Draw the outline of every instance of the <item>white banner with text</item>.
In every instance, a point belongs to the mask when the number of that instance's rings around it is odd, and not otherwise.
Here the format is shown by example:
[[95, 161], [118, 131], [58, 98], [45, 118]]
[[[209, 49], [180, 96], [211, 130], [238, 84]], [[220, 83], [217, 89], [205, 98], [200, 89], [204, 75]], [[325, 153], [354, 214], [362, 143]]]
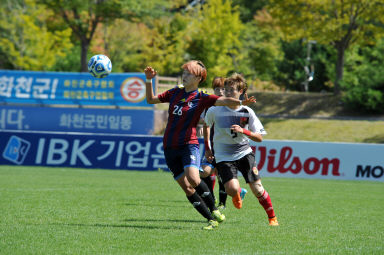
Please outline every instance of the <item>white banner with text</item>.
[[255, 152], [257, 164], [259, 170], [262, 177], [292, 177], [305, 178], [328, 179], [359, 180], [363, 180], [384, 181], [384, 144], [342, 143], [316, 142], [294, 141], [265, 140], [261, 143], [252, 142], [251, 144]]

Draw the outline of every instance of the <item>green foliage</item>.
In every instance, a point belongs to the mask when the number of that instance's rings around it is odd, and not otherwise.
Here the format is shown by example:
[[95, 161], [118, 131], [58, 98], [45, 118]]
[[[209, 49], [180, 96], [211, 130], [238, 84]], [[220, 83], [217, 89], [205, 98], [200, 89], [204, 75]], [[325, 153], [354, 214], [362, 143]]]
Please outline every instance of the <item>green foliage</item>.
[[192, 15], [193, 21], [188, 28], [187, 36], [190, 36], [188, 50], [187, 48], [188, 59], [198, 59], [203, 61], [208, 70], [207, 84], [211, 84], [212, 79], [216, 76], [225, 76], [231, 71], [235, 70], [234, 58], [238, 54], [242, 44], [240, 40], [240, 36], [244, 26], [241, 21], [239, 12], [237, 8], [231, 6], [231, 0], [209, 0], [202, 8]]
[[384, 68], [383, 64], [384, 60], [384, 38], [379, 40], [375, 46], [365, 47], [363, 48], [355, 47], [347, 57], [349, 63], [346, 68], [342, 85], [345, 91], [343, 99], [346, 104], [350, 107], [362, 111], [380, 113], [384, 113]]
[[[308, 64], [306, 63], [307, 53], [307, 41], [297, 40], [292, 42], [283, 41], [281, 42], [282, 46], [282, 50], [284, 54], [284, 58], [277, 62], [277, 67], [278, 71], [273, 78], [280, 86], [292, 91], [303, 91], [303, 83], [306, 78], [306, 75], [303, 67]], [[326, 91], [331, 89], [327, 85], [329, 84], [329, 80], [333, 77], [334, 71], [334, 65], [332, 65], [333, 60], [332, 56], [333, 50], [331, 47], [327, 47], [317, 44], [312, 46], [311, 59], [309, 65], [313, 65], [314, 71], [314, 78], [309, 84], [309, 91], [311, 92]]]
[[[177, 14], [154, 19], [149, 24], [129, 22], [121, 19], [117, 20], [112, 24], [105, 28], [105, 38], [104, 43], [109, 46], [106, 50], [111, 59], [114, 64], [114, 71], [121, 72], [132, 72], [137, 71], [141, 72], [146, 65], [150, 65], [154, 66], [160, 75], [176, 75], [180, 73], [180, 67], [184, 61], [184, 54], [186, 46], [185, 36], [184, 36], [188, 22], [188, 18], [178, 13]], [[91, 50], [95, 53], [97, 43], [100, 38], [99, 34], [104, 33], [97, 33], [94, 43]]]
[[72, 30], [73, 33], [79, 41], [81, 46], [81, 71], [86, 72], [87, 70], [88, 54], [88, 48], [92, 40], [95, 31], [99, 23], [103, 21], [106, 22], [123, 16], [122, 12], [125, 1], [114, 0], [106, 1], [99, 0], [95, 1], [89, 0], [86, 1], [82, 0], [65, 1], [59, 0], [36, 0], [52, 11], [51, 19], [56, 20]]
[[280, 37], [281, 35], [279, 31], [273, 24], [271, 16], [264, 10], [260, 10], [251, 22], [246, 23], [240, 38], [242, 45], [239, 51], [238, 55], [234, 56], [235, 64], [235, 70], [244, 74], [248, 81], [249, 82], [256, 79], [263, 80], [272, 80], [275, 75], [279, 72], [277, 62], [282, 60], [283, 56], [281, 48]]
[[350, 45], [361, 45], [365, 43], [373, 43], [375, 38], [381, 38], [384, 33], [383, 27], [379, 24], [383, 24], [383, 18], [384, 6], [381, 1], [363, 0], [356, 0], [338, 1], [328, 0], [324, 1], [288, 0], [270, 0], [269, 9], [284, 33], [285, 38], [287, 41], [300, 39], [315, 40], [321, 44], [334, 46], [337, 51], [335, 74], [335, 93], [339, 93], [339, 82], [343, 77], [344, 55]]
[[181, 71], [181, 66], [185, 61], [184, 55], [186, 54], [187, 42], [185, 39], [188, 33], [187, 27], [190, 20], [188, 16], [186, 17], [179, 13], [169, 17], [164, 17], [153, 22], [153, 28], [151, 32], [150, 41], [143, 50], [143, 55], [147, 64], [149, 63], [155, 67], [161, 74], [174, 75], [180, 75]]
[[269, 0], [256, 0], [258, 1], [252, 0], [233, 0], [233, 4], [240, 7], [239, 8], [240, 16], [241, 20], [245, 23], [252, 22], [256, 13], [264, 8], [267, 4]]
[[1, 9], [0, 14], [0, 52], [5, 55], [8, 60], [16, 69], [31, 70], [50, 70], [55, 64], [58, 57], [63, 57], [67, 51], [71, 49], [72, 45], [69, 40], [71, 33], [70, 29], [59, 30], [52, 32], [47, 29], [47, 18], [50, 14], [41, 6], [36, 4], [31, 0], [27, 0], [19, 5], [9, 5], [5, 8]]
[[70, 49], [66, 51], [64, 56], [57, 56], [56, 62], [54, 66], [53, 66], [47, 71], [53, 71], [74, 72], [79, 72], [81, 71], [80, 60], [81, 52], [81, 48], [79, 42], [76, 41], [76, 44]]

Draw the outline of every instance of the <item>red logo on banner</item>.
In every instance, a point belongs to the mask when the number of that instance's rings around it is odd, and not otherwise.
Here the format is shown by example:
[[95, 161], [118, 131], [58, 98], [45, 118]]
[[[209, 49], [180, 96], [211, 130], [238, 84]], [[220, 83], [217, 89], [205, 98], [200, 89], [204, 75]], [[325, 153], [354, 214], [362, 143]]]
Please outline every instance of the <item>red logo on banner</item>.
[[[319, 159], [315, 157], [310, 157], [306, 159], [303, 159], [297, 156], [293, 156], [293, 149], [288, 146], [282, 147], [278, 154], [276, 149], [272, 149], [267, 152], [266, 146], [259, 146], [257, 147], [251, 147], [256, 154], [260, 153], [259, 161], [257, 167], [260, 171], [266, 163], [267, 171], [271, 173], [277, 171], [281, 173], [285, 173], [290, 172], [294, 174], [298, 174], [303, 170], [306, 174], [310, 175], [314, 175], [320, 171], [321, 175], [328, 175], [330, 170], [333, 176], [340, 176], [339, 169], [340, 164], [340, 160], [337, 158], [330, 159], [326, 158]], [[275, 156], [279, 154], [279, 158]]]
[[139, 78], [134, 77], [132, 78], [125, 79], [120, 88], [121, 96], [128, 102], [130, 102], [134, 103], [142, 101], [145, 97], [145, 84], [143, 80]]

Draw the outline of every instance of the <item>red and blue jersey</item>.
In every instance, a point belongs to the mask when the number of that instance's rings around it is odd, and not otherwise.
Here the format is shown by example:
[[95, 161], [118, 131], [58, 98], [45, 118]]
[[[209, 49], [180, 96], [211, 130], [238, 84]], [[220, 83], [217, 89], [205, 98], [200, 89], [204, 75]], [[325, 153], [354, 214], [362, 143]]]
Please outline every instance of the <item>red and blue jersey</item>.
[[168, 121], [164, 134], [163, 143], [164, 148], [176, 148], [188, 144], [199, 144], [196, 132], [196, 127], [199, 121], [201, 113], [207, 108], [213, 106], [219, 97], [215, 95], [210, 95], [199, 90], [195, 90], [187, 93], [183, 87], [175, 87], [157, 96], [161, 102], [169, 102]]

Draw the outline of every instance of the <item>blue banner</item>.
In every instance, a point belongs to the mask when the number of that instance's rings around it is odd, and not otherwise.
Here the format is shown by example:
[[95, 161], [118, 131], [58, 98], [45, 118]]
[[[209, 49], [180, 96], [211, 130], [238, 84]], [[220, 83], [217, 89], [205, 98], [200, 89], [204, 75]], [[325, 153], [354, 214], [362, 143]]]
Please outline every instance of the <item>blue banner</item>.
[[50, 104], [106, 105], [153, 108], [153, 105], [147, 104], [145, 98], [145, 73], [113, 73], [105, 78], [101, 79], [94, 78], [90, 73], [44, 72], [0, 70], [0, 102], [11, 103]]
[[26, 107], [20, 106], [1, 106], [0, 111], [0, 130], [7, 130], [5, 129], [18, 130], [49, 131], [78, 132], [132, 134], [153, 134], [154, 128], [154, 111], [151, 109], [146, 110], [116, 109], [100, 109], [78, 108]]
[[11, 132], [0, 131], [0, 165], [19, 165], [42, 166], [93, 168], [129, 170], [168, 170], [163, 154], [162, 137], [158, 136], [106, 135], [108, 134], [74, 134], [31, 132], [21, 132], [17, 131]]

